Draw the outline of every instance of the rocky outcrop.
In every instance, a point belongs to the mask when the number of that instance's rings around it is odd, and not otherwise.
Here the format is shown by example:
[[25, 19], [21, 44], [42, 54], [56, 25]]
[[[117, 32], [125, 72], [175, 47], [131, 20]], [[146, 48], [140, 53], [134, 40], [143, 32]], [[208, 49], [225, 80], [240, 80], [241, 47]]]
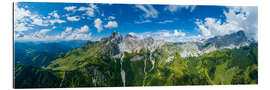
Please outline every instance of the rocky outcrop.
[[205, 40], [201, 42], [187, 42], [179, 45], [182, 50], [180, 51], [180, 55], [183, 57], [194, 57], [207, 53], [217, 50], [227, 49], [238, 48], [249, 45], [249, 42], [243, 31], [239, 31], [234, 33], [222, 36], [218, 36], [211, 38]]
[[127, 52], [129, 53], [134, 52], [138, 52], [142, 49], [146, 49], [150, 51], [151, 52], [152, 52], [156, 49], [162, 46], [165, 42], [162, 40], [154, 40], [153, 38], [149, 37], [144, 39], [138, 40], [136, 37], [136, 36], [129, 34], [128, 34], [119, 45], [120, 51], [123, 52]]
[[[227, 49], [238, 48], [244, 46], [248, 46], [249, 42], [243, 31], [239, 31], [234, 33], [222, 36], [218, 36], [211, 38], [198, 42], [187, 42], [179, 44], [178, 43], [178, 48], [180, 48], [180, 50], [176, 51], [174, 50], [173, 52], [178, 53], [183, 57], [194, 57], [217, 50]], [[155, 40], [151, 37], [146, 38], [142, 39], [137, 39], [136, 35], [131, 34], [127, 34], [124, 38], [118, 33], [120, 32], [113, 32], [111, 36], [101, 39], [102, 45], [102, 46], [106, 47], [106, 52], [110, 55], [120, 58], [120, 54], [125, 52], [130, 53], [136, 52], [137, 53], [141, 51], [142, 49], [150, 51], [150, 58], [152, 57], [152, 53], [158, 48], [162, 47], [166, 42], [162, 40]], [[154, 65], [155, 61], [151, 59], [151, 61]], [[173, 51], [169, 51], [167, 52], [171, 52]], [[135, 58], [134, 61], [136, 61]]]

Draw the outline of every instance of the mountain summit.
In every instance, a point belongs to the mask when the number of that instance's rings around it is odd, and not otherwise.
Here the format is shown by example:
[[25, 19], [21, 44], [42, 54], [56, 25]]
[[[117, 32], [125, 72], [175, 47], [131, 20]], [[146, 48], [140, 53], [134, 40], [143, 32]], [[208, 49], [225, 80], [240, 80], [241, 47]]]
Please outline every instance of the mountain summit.
[[[159, 85], [168, 85], [172, 84], [181, 85], [191, 84], [195, 82], [202, 85], [209, 84], [235, 83], [234, 81], [239, 79], [236, 75], [245, 78], [251, 74], [256, 73], [257, 53], [257, 46], [250, 45], [243, 31], [239, 31], [231, 34], [210, 38], [202, 42], [187, 42], [179, 44], [171, 44], [161, 40], [155, 40], [150, 37], [142, 39], [138, 39], [133, 35], [127, 35], [123, 38], [118, 32], [114, 32], [109, 36], [104, 38], [100, 41], [89, 43], [82, 47], [71, 51], [67, 53], [62, 57], [55, 60], [44, 69], [51, 71], [52, 75], [57, 75], [56, 79], [60, 81], [59, 87], [72, 87], [73, 85], [82, 87], [87, 86], [136, 86]], [[248, 73], [244, 75], [236, 71]], [[252, 82], [256, 82], [256, 77], [254, 77]], [[250, 46], [243, 48], [240, 47], [248, 45]], [[29, 76], [36, 76], [35, 74]]]
[[116, 32], [112, 32], [112, 33], [109, 37], [105, 37], [101, 39], [101, 42], [107, 43], [105, 44], [112, 43], [117, 44], [121, 42], [123, 38], [120, 34], [121, 33], [114, 31]]
[[[218, 36], [211, 38], [205, 40], [201, 42], [187, 42], [177, 45], [180, 50], [176, 51], [172, 50], [167, 52], [178, 52], [183, 57], [197, 56], [217, 50], [227, 49], [238, 48], [240, 47], [249, 45], [249, 42], [244, 32], [243, 31], [240, 31], [233, 33], [222, 36]], [[113, 33], [109, 36], [101, 39], [100, 43], [102, 43], [101, 46], [105, 46], [106, 50], [106, 52], [110, 52], [109, 56], [110, 55], [117, 55], [121, 53], [128, 52], [126, 53], [138, 52], [143, 49], [148, 50], [152, 52], [156, 50], [158, 48], [162, 48], [162, 46], [170, 43], [167, 43], [163, 40], [155, 40], [151, 37], [149, 37], [142, 39], [137, 39], [136, 35], [131, 34], [127, 34], [124, 38], [121, 36], [119, 32], [111, 32]]]
[[230, 34], [222, 36], [218, 36], [205, 40], [202, 44], [200, 48], [201, 49], [213, 46], [218, 49], [232, 48], [244, 46], [248, 43], [248, 40], [244, 32], [245, 31], [240, 31]]

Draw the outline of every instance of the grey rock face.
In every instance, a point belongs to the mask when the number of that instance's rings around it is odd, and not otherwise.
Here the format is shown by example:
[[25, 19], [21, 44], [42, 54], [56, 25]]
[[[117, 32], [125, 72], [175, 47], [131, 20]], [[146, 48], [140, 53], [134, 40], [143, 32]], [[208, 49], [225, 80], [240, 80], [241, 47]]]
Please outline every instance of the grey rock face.
[[[226, 49], [238, 48], [240, 47], [249, 45], [249, 42], [243, 31], [239, 31], [234, 33], [222, 36], [218, 36], [204, 40], [205, 41], [195, 42], [188, 42], [182, 43], [176, 46], [181, 50], [166, 51], [166, 52], [171, 53], [178, 53], [183, 57], [194, 57], [217, 50]], [[106, 38], [100, 39], [103, 44], [102, 46], [106, 47], [106, 52], [110, 55], [117, 57], [118, 57], [120, 53], [124, 53], [125, 52], [129, 53], [136, 52], [140, 52], [142, 49], [150, 51], [150, 53], [154, 52], [157, 48], [161, 48], [166, 42], [162, 40], [154, 40], [154, 39], [150, 37], [142, 39], [137, 39], [136, 35], [127, 34], [124, 38], [117, 32], [113, 32], [112, 35]], [[135, 62], [137, 59], [135, 60], [134, 58]]]
[[110, 56], [114, 56], [120, 53], [120, 51], [118, 45], [122, 40], [124, 38], [118, 33], [120, 32], [112, 32], [112, 34], [108, 37], [102, 38], [100, 42], [100, 46], [104, 47], [105, 48], [104, 50], [105, 54]]
[[103, 38], [102, 37], [101, 42], [103, 42], [107, 44], [111, 43], [116, 44], [120, 43], [121, 42], [123, 38], [119, 33], [120, 32], [112, 32], [112, 34], [108, 37]]
[[243, 31], [239, 31], [234, 33], [222, 36], [218, 36], [211, 38], [205, 40], [201, 42], [191, 42], [185, 43], [179, 46], [183, 49], [182, 50], [180, 53], [182, 57], [198, 56], [203, 54], [206, 53], [208, 53], [217, 50], [227, 49], [238, 48], [240, 47], [249, 45], [249, 42]]
[[108, 37], [102, 38], [100, 42], [102, 47], [105, 47], [105, 53], [108, 53], [105, 55], [111, 55], [117, 57], [118, 57], [120, 53], [128, 52], [126, 53], [138, 52], [143, 49], [150, 50], [148, 51], [152, 52], [156, 49], [162, 46], [165, 42], [162, 40], [154, 40], [153, 38], [149, 37], [144, 39], [138, 40], [136, 37], [136, 36], [129, 34], [126, 35], [124, 39], [122, 36], [118, 33], [120, 32], [114, 32]]
[[138, 52], [142, 49], [146, 49], [152, 52], [156, 49], [162, 46], [165, 42], [162, 40], [154, 40], [153, 38], [149, 37], [141, 40], [137, 40], [136, 37], [137, 36], [133, 36], [129, 34], [128, 34], [119, 45], [120, 51], [122, 52], [126, 52], [130, 53], [133, 52]]
[[215, 48], [220, 49], [228, 48], [232, 47], [232, 48], [236, 46], [242, 45], [243, 43], [248, 42], [248, 40], [243, 31], [238, 31], [238, 32], [222, 36], [218, 36], [208, 39], [202, 43], [202, 46], [201, 44], [200, 49], [202, 49], [206, 48], [210, 46], [214, 46]]

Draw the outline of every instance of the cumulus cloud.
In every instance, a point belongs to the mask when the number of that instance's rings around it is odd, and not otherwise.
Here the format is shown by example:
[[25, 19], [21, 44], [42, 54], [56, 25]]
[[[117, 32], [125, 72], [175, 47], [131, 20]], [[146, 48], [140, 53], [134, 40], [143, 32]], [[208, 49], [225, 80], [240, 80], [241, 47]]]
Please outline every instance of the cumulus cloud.
[[82, 26], [80, 29], [75, 29], [79, 32], [88, 32], [89, 28], [87, 25]]
[[32, 21], [31, 25], [32, 24], [40, 26], [48, 26], [49, 24], [47, 20], [43, 20], [42, 18], [37, 16], [38, 15], [33, 15], [35, 16], [31, 16]]
[[82, 11], [86, 11], [86, 15], [93, 17], [94, 15], [94, 9], [90, 7], [81, 7], [77, 10]]
[[15, 33], [15, 40], [32, 41], [39, 41], [44, 40], [49, 37], [49, 36], [46, 34], [52, 30], [46, 29], [42, 29], [40, 30], [39, 30], [30, 34], [26, 34], [22, 32], [19, 32]]
[[[36, 26], [46, 26], [53, 25], [55, 23], [63, 23], [66, 21], [59, 19], [60, 17], [56, 11], [54, 11], [50, 13], [47, 14], [50, 16], [44, 16], [40, 15], [37, 13], [32, 13], [28, 10], [23, 7], [18, 7], [18, 3], [15, 3], [14, 6], [14, 31], [17, 32], [21, 32], [34, 29], [33, 27]], [[51, 19], [51, 17], [54, 17], [54, 19]]]
[[74, 16], [70, 17], [67, 17], [67, 20], [72, 21], [79, 21], [80, 19], [80, 17], [78, 16]]
[[167, 6], [164, 10], [167, 10], [171, 12], [175, 12], [182, 9], [190, 10], [190, 12], [193, 12], [196, 7], [197, 6], [191, 5], [171, 5]]
[[57, 19], [52, 19], [54, 20], [49, 20], [49, 21], [52, 25], [56, 23], [60, 23], [59, 24], [67, 22], [65, 20]]
[[15, 22], [14, 25], [14, 31], [19, 31], [17, 32], [26, 31], [34, 28], [31, 27], [28, 27], [26, 23], [19, 23]]
[[95, 10], [99, 9], [97, 7], [97, 6], [91, 3], [90, 5], [89, 3], [89, 7], [81, 7], [77, 10], [80, 11], [85, 11], [87, 13], [85, 14], [91, 17], [93, 17], [95, 14]]
[[91, 32], [87, 32], [89, 31], [89, 27], [86, 25], [85, 25], [80, 28], [76, 28], [72, 33], [72, 28], [71, 27], [67, 27], [65, 31], [63, 32], [62, 33], [62, 37], [61, 35], [62, 39], [69, 40], [90, 40], [91, 38], [92, 33]]
[[32, 28], [30, 27], [28, 27], [26, 23], [26, 22], [30, 20], [26, 17], [30, 17], [31, 16], [31, 12], [28, 10], [23, 9], [25, 8], [20, 8], [16, 5], [19, 3], [15, 3], [14, 6], [14, 25], [15, 23], [14, 28], [14, 30], [17, 31], [26, 31]]
[[95, 15], [95, 10], [98, 10], [98, 8], [95, 4], [91, 3], [92, 4], [88, 4], [88, 6], [82, 6], [77, 8], [76, 6], [71, 6], [65, 7], [63, 8], [67, 11], [78, 12], [76, 11], [85, 12], [83, 15], [88, 15], [86, 16], [94, 17]]
[[160, 13], [151, 5], [136, 5], [136, 7], [145, 12], [145, 13], [144, 17], [148, 18], [147, 17], [157, 18], [158, 17], [158, 13]]
[[[87, 25], [83, 26], [82, 27], [73, 29], [72, 27], [68, 27], [58, 35], [53, 34], [51, 35], [48, 34], [51, 30], [45, 28], [51, 27], [52, 29], [56, 29], [56, 25], [55, 27], [54, 24], [59, 23], [59, 24], [67, 22], [64, 20], [59, 19], [61, 18], [57, 11], [53, 11], [49, 13], [48, 12], [48, 16], [44, 16], [40, 15], [37, 13], [31, 13], [31, 11], [26, 9], [25, 7], [18, 7], [17, 4], [19, 3], [15, 3], [14, 8], [14, 36], [15, 40], [34, 41], [38, 41], [57, 40], [73, 40], [77, 39], [84, 40], [89, 40], [91, 36], [91, 32], [88, 31], [90, 30], [89, 27]], [[76, 21], [80, 18], [78, 16], [70, 17], [67, 16], [67, 20]], [[75, 12], [76, 8], [77, 7], [73, 7], [69, 8], [65, 8], [65, 9], [70, 11], [74, 10]], [[46, 29], [37, 30], [36, 26], [40, 27], [41, 26]], [[90, 5], [90, 7], [97, 8], [96, 6], [92, 5]], [[34, 30], [30, 32], [24, 33], [28, 30]], [[35, 29], [35, 32], [32, 32], [34, 31]]]
[[49, 24], [48, 20], [44, 19], [44, 17], [42, 17], [36, 14], [31, 13], [30, 11], [25, 9], [26, 8], [21, 7], [20, 9], [17, 4], [19, 3], [15, 3], [14, 6], [14, 31], [17, 32], [21, 32], [33, 29], [32, 27], [36, 25], [39, 26], [48, 26]]
[[67, 6], [69, 7], [64, 7], [65, 10], [69, 11], [73, 11], [74, 12], [77, 7], [75, 6]]
[[14, 6], [14, 13], [15, 17], [14, 15], [15, 20], [18, 20], [23, 19], [28, 16], [31, 16], [31, 12], [28, 10], [23, 9], [25, 8], [19, 8], [17, 4], [19, 3], [15, 3]]
[[51, 30], [48, 29], [43, 29], [39, 31], [38, 31], [33, 34], [33, 38], [35, 38], [42, 39], [46, 37], [48, 32]]
[[99, 18], [98, 18], [94, 21], [94, 25], [97, 29], [99, 33], [100, 32], [103, 30], [102, 20]]
[[62, 32], [61, 33], [61, 34], [56, 36], [56, 39], [65, 39], [72, 31], [72, 27], [66, 27], [66, 29]]
[[14, 34], [16, 40], [16, 38], [20, 38], [24, 37], [24, 33], [20, 32], [14, 33], [15, 35]]
[[176, 30], [178, 29], [174, 30], [174, 32], [173, 36], [180, 36], [184, 37], [186, 34], [180, 30]]
[[258, 21], [258, 12], [256, 7], [228, 7], [229, 9], [229, 11], [224, 11], [224, 14], [226, 18], [226, 21], [223, 23], [221, 23], [221, 20], [216, 18], [206, 18], [203, 20], [198, 20], [195, 22], [198, 27], [198, 30], [202, 32], [202, 35], [206, 38], [213, 37], [215, 36], [228, 34], [242, 30], [244, 31], [248, 38], [257, 40], [257, 29]]
[[72, 31], [72, 27], [66, 27], [65, 32], [69, 32]]
[[117, 28], [118, 27], [118, 23], [115, 21], [110, 21], [103, 27], [108, 28]]
[[86, 25], [82, 26], [81, 28], [77, 28], [73, 29], [72, 27], [66, 27], [65, 30], [63, 30], [60, 34], [56, 35], [48, 35], [47, 33], [51, 31], [52, 30], [46, 29], [42, 29], [38, 31], [34, 32], [30, 34], [25, 34], [21, 32], [19, 32], [15, 33], [15, 36], [16, 40], [31, 41], [46, 41], [63, 40], [90, 40], [91, 38], [92, 33], [90, 32], [89, 31], [89, 27]]
[[47, 14], [51, 16], [52, 16], [56, 18], [60, 18], [60, 17], [57, 12], [58, 11], [54, 11], [50, 13]]

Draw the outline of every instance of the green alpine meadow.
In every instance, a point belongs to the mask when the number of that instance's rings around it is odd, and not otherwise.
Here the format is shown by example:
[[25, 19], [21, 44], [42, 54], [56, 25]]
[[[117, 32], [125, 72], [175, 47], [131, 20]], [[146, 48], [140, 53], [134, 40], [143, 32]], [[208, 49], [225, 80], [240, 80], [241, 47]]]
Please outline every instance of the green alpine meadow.
[[[250, 7], [200, 6], [162, 5], [147, 5], [125, 4], [99, 4], [77, 3], [71, 3], [19, 2], [14, 4], [14, 24], [14, 65], [13, 70], [14, 76], [14, 88], [69, 88], [92, 87], [115, 87], [170, 86], [203, 85], [243, 85], [258, 84], [258, 57], [257, 22], [257, 7]], [[49, 6], [47, 9], [42, 6]]]

